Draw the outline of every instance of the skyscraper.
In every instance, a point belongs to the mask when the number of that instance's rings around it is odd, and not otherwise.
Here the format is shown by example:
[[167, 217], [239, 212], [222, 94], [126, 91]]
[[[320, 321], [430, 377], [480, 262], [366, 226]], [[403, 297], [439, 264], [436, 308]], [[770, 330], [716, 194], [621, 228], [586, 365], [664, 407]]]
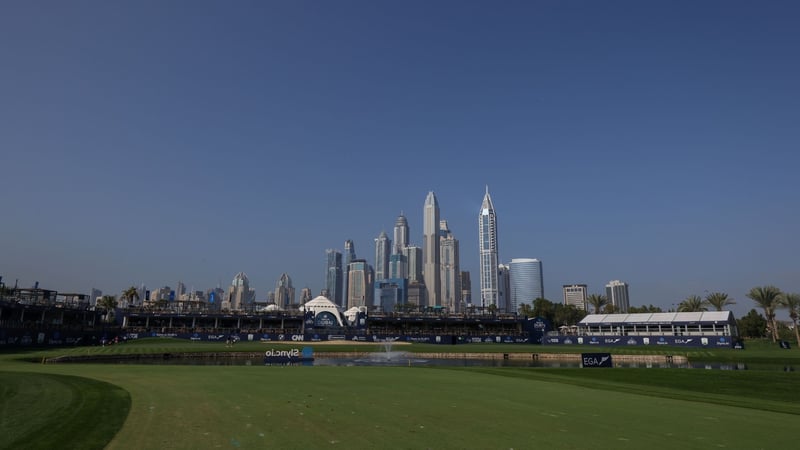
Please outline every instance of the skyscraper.
[[394, 254], [390, 256], [389, 267], [389, 278], [394, 279], [408, 279], [407, 270], [407, 259], [404, 254], [400, 253], [401, 254]]
[[275, 304], [281, 308], [285, 309], [294, 304], [295, 300], [295, 289], [292, 284], [291, 278], [284, 272], [280, 277], [276, 284], [275, 295]]
[[609, 303], [614, 306], [615, 312], [622, 313], [628, 313], [629, 305], [628, 284], [617, 280], [611, 280], [606, 286], [606, 296]]
[[544, 298], [542, 262], [537, 259], [525, 258], [516, 258], [511, 260], [510, 267], [510, 280], [511, 284], [510, 303], [508, 306], [508, 312], [517, 311], [520, 305], [524, 303], [533, 304], [533, 301], [539, 298]]
[[250, 291], [249, 280], [244, 272], [238, 272], [235, 276], [229, 289], [227, 300], [223, 302], [223, 309], [227, 308], [233, 310], [243, 310], [248, 304], [252, 302], [250, 298]]
[[479, 261], [480, 277], [481, 306], [486, 307], [493, 305], [497, 305], [498, 299], [498, 255], [497, 224], [495, 212], [487, 185], [479, 215], [479, 239], [480, 257]]
[[347, 308], [363, 306], [369, 306], [371, 295], [372, 286], [370, 286], [370, 268], [366, 261], [362, 259], [354, 259], [348, 266], [348, 273], [349, 277], [348, 284]]
[[461, 280], [462, 300], [462, 305], [457, 307], [457, 312], [462, 312], [466, 307], [466, 305], [470, 305], [472, 302], [472, 289], [470, 273], [469, 271], [462, 271], [460, 275]]
[[440, 255], [439, 232], [439, 205], [435, 195], [432, 191], [427, 194], [424, 206], [423, 223], [423, 277], [427, 290], [427, 306], [441, 306], [440, 289]]
[[446, 220], [440, 220], [440, 268], [441, 292], [440, 297], [442, 306], [446, 307], [451, 311], [456, 311], [461, 302], [461, 286], [459, 256], [459, 241], [455, 239], [449, 228]]
[[342, 253], [335, 249], [328, 249], [326, 252], [327, 258], [326, 281], [326, 288], [328, 292], [329, 299], [335, 304], [339, 306], [344, 306], [343, 299], [343, 278]]
[[391, 242], [386, 233], [382, 231], [379, 236], [375, 240], [376, 247], [375, 250], [375, 276], [377, 280], [383, 280], [389, 278], [389, 260], [391, 249]]
[[349, 289], [348, 285], [349, 281], [349, 269], [350, 263], [356, 259], [356, 255], [353, 242], [354, 241], [347, 239], [344, 244], [343, 263], [344, 270], [343, 277], [343, 297], [342, 302], [345, 307], [349, 302]]
[[313, 299], [312, 293], [310, 288], [306, 287], [305, 287], [301, 289], [301, 304], [304, 304], [309, 301]]
[[563, 289], [564, 305], [572, 305], [581, 310], [587, 310], [587, 293], [588, 289], [586, 284], [575, 284], [571, 285], [563, 285]]
[[407, 272], [406, 272], [409, 282], [416, 282], [420, 283], [423, 282], [422, 248], [414, 246], [406, 246], [403, 250], [407, 265]]
[[394, 238], [394, 244], [392, 248], [392, 254], [401, 254], [403, 250], [409, 243], [409, 227], [405, 216], [401, 213], [395, 221], [393, 240]]
[[508, 265], [502, 264], [498, 264], [497, 279], [497, 311], [507, 311], [511, 303], [510, 269]]

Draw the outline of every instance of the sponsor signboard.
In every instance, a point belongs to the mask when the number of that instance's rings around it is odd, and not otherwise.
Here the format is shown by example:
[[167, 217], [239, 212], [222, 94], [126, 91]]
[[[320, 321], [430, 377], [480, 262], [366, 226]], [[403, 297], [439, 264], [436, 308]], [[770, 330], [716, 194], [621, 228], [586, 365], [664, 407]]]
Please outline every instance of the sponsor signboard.
[[593, 345], [609, 347], [614, 346], [666, 346], [689, 347], [721, 347], [734, 348], [735, 342], [730, 336], [545, 336], [541, 342], [545, 345]]
[[314, 360], [313, 353], [313, 349], [310, 347], [305, 347], [301, 349], [297, 348], [293, 348], [288, 350], [270, 349], [265, 351], [264, 362], [266, 364], [284, 364], [313, 361]]
[[586, 368], [609, 368], [613, 367], [612, 358], [610, 353], [582, 353], [581, 358], [581, 367]]

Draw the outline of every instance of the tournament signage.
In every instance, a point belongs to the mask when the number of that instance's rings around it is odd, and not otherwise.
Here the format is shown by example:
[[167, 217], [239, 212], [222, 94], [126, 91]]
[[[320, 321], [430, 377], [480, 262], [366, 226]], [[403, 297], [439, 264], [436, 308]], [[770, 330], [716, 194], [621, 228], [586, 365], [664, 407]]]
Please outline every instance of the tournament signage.
[[612, 358], [610, 353], [581, 353], [581, 367], [586, 368], [594, 368], [598, 367], [605, 368], [613, 368]]
[[267, 364], [285, 364], [303, 362], [312, 361], [314, 360], [313, 353], [313, 349], [310, 347], [304, 347], [302, 350], [295, 348], [287, 350], [282, 350], [270, 349], [265, 352], [264, 363]]

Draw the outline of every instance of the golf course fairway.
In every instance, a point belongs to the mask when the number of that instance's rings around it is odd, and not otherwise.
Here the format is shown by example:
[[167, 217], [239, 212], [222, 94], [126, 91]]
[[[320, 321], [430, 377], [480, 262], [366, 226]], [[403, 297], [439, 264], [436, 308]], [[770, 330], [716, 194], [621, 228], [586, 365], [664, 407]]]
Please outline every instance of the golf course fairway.
[[[796, 373], [741, 371], [730, 372], [686, 369], [598, 369], [460, 368], [456, 369], [403, 367], [206, 366], [90, 364], [33, 364], [4, 358], [0, 363], [2, 386], [30, 384], [25, 379], [38, 380], [42, 399], [66, 388], [55, 386], [68, 375], [103, 381], [122, 388], [130, 394], [130, 412], [106, 447], [110, 449], [287, 448], [342, 448], [629, 449], [717, 448], [738, 449], [782, 449], [796, 447], [800, 411], [797, 400], [800, 380]], [[0, 406], [4, 428], [14, 413], [22, 420], [31, 420], [48, 409], [39, 403], [34, 409], [19, 407], [19, 396], [4, 388]], [[53, 430], [64, 448], [103, 448], [70, 444], [98, 424], [94, 419], [81, 429]], [[101, 406], [111, 421], [125, 411], [125, 401]], [[773, 392], [768, 384], [736, 392], [735, 385], [746, 386], [772, 380], [778, 388]], [[54, 448], [48, 441], [32, 442], [23, 448]], [[726, 388], [715, 391], [712, 387], [717, 376], [725, 377]], [[12, 448], [6, 433], [0, 434], [0, 448]], [[677, 373], [681, 382], [659, 384]]]

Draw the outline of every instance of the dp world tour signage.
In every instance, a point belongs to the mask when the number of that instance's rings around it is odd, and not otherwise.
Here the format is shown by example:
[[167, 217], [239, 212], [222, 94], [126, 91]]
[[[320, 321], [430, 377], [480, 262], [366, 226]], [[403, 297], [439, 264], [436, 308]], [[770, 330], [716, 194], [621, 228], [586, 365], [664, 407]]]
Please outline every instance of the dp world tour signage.
[[581, 353], [581, 367], [586, 368], [591, 368], [598, 367], [609, 368], [613, 367], [612, 359], [610, 353]]

